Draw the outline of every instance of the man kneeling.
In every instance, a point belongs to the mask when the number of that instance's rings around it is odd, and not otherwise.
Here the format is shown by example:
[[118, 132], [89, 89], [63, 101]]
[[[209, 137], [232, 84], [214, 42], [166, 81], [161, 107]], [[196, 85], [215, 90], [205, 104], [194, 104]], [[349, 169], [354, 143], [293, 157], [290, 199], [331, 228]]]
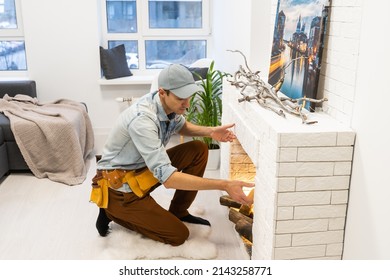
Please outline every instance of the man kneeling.
[[[246, 196], [242, 189], [245, 186], [251, 187], [254, 184], [235, 180], [211, 179], [203, 178], [208, 158], [208, 147], [201, 141], [190, 141], [168, 149], [166, 147], [172, 135], [176, 133], [186, 136], [205, 136], [221, 142], [233, 141], [235, 137], [234, 133], [229, 130], [234, 124], [211, 127], [198, 126], [187, 121], [183, 115], [188, 107], [192, 95], [202, 89], [196, 84], [190, 71], [182, 65], [172, 64], [160, 72], [157, 91], [147, 94], [122, 112], [112, 129], [104, 146], [102, 156], [97, 165], [97, 174], [93, 180], [95, 185], [106, 189], [107, 196], [105, 205], [101, 206], [96, 224], [100, 236], [106, 236], [109, 231], [109, 223], [112, 221], [152, 239], [175, 246], [183, 244], [189, 235], [189, 230], [183, 222], [193, 223], [210, 226], [210, 222], [202, 218], [191, 215], [188, 210], [195, 198], [198, 190], [220, 190], [225, 191], [236, 201], [243, 204], [252, 204], [251, 199]], [[149, 194], [162, 183], [167, 188], [176, 189], [168, 211], [160, 206]]]

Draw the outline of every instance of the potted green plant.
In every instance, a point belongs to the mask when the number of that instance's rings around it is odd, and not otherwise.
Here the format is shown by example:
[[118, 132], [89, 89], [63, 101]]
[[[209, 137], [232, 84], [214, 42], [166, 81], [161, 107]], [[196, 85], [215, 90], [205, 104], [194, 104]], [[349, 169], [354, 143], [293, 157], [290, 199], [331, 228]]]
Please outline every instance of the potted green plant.
[[[213, 127], [221, 125], [222, 107], [222, 86], [224, 77], [230, 76], [230, 74], [214, 69], [214, 61], [212, 61], [204, 79], [198, 74], [195, 71], [194, 74], [200, 78], [199, 83], [203, 90], [193, 95], [190, 101], [190, 106], [186, 115], [187, 120], [195, 124], [203, 126], [209, 126]], [[208, 137], [196, 137], [194, 138], [207, 144], [209, 151], [218, 150], [219, 154], [220, 143]]]

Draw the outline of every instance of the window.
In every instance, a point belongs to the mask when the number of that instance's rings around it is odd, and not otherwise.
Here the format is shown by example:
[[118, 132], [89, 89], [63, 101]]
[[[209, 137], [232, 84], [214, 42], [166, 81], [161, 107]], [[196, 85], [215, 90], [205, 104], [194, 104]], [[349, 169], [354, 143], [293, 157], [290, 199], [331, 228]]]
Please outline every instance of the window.
[[25, 44], [23, 36], [21, 20], [19, 9], [19, 0], [0, 0], [0, 71], [8, 71], [27, 70], [26, 54], [25, 49]]
[[107, 0], [106, 3], [107, 28], [109, 33], [133, 33], [137, 32], [137, 19], [136, 4], [136, 0]]
[[103, 41], [106, 45], [106, 47], [111, 48], [120, 44], [125, 44], [127, 60], [129, 68], [141, 71], [155, 69], [161, 69], [172, 63], [180, 63], [185, 65], [189, 65], [199, 59], [207, 57], [209, 45], [208, 43], [210, 36], [209, 10], [210, 0], [182, 0], [178, 1], [160, 0], [102, 0], [103, 36]]
[[164, 1], [150, 0], [148, 9], [149, 11], [149, 28], [202, 28], [202, 1]]
[[146, 69], [165, 68], [169, 64], [174, 62], [178, 62], [185, 65], [189, 65], [201, 58], [206, 58], [206, 40], [145, 40], [146, 60]]

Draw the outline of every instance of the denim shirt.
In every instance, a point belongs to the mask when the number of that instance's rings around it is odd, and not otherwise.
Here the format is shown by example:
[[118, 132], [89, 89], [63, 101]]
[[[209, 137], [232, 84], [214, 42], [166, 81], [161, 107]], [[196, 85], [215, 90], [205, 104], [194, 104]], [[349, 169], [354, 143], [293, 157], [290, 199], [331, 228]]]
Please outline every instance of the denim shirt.
[[153, 173], [160, 183], [165, 182], [177, 169], [171, 165], [171, 162], [167, 154], [165, 147], [169, 141], [172, 135], [180, 131], [185, 123], [185, 117], [174, 113], [167, 115], [164, 110], [158, 92], [152, 92], [142, 97], [134, 104], [122, 112], [111, 130], [104, 147], [101, 160], [97, 164], [97, 169], [126, 169], [133, 170], [147, 166]]

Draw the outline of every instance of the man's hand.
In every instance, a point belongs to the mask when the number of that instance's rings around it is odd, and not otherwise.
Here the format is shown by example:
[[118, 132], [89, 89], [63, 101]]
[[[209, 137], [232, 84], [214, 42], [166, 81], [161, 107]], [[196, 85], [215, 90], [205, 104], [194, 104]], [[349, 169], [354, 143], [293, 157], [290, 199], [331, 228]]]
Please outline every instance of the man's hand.
[[226, 189], [227, 192], [233, 200], [244, 205], [252, 205], [253, 203], [253, 199], [249, 197], [243, 192], [242, 188], [245, 187], [254, 187], [254, 183], [249, 183], [241, 181], [233, 180], [229, 181], [227, 186]]
[[235, 138], [236, 140], [236, 135], [230, 130], [229, 129], [233, 127], [236, 124], [227, 124], [229, 125], [217, 126], [219, 127], [214, 127], [211, 133], [210, 132], [210, 137], [215, 140], [221, 142], [232, 142]]

